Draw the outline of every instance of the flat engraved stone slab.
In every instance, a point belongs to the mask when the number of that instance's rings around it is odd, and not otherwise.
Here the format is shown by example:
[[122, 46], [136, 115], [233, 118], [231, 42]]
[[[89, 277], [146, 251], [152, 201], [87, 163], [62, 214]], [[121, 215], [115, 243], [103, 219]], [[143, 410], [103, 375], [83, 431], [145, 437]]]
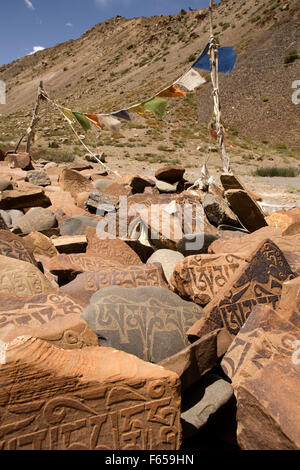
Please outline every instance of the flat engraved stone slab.
[[151, 286], [165, 288], [167, 289], [168, 287], [161, 265], [158, 263], [149, 265], [127, 266], [118, 266], [111, 268], [105, 268], [93, 271], [90, 271], [77, 275], [76, 279], [64, 286], [59, 290], [63, 293], [68, 294], [79, 303], [85, 306], [88, 305], [91, 297], [94, 293], [101, 289], [115, 285], [127, 288], [135, 288], [145, 286]]
[[203, 306], [207, 305], [224, 286], [235, 274], [240, 267], [246, 265], [245, 257], [232, 254], [222, 254], [218, 255], [196, 255], [185, 258], [177, 264], [173, 272], [170, 282], [175, 291], [182, 297]]
[[39, 294], [47, 294], [56, 293], [57, 291], [47, 279], [41, 271], [33, 265], [29, 263], [4, 256], [0, 256], [0, 293], [12, 294], [21, 297], [30, 297]]
[[57, 348], [44, 341], [27, 336], [3, 343], [0, 347], [0, 378], [1, 382], [0, 399], [1, 433], [0, 450], [179, 450], [181, 442], [180, 407], [181, 409], [180, 382], [177, 374], [112, 348], [92, 347], [69, 351]]
[[90, 304], [84, 311], [82, 316], [98, 335], [100, 345], [111, 346], [135, 355], [147, 361], [157, 363], [175, 354], [190, 345], [186, 333], [188, 329], [202, 316], [202, 309], [194, 303], [187, 302], [168, 290], [155, 287], [141, 287], [134, 289], [114, 286], [103, 289], [92, 296]]
[[205, 308], [203, 312], [203, 318], [192, 327], [189, 331], [189, 335], [196, 338], [206, 334], [216, 328], [221, 328], [225, 327], [229, 332], [233, 336], [237, 335], [256, 304], [267, 304], [275, 308], [280, 299], [283, 282], [293, 279], [295, 276], [279, 248], [271, 240], [265, 240], [249, 258], [248, 264], [240, 268], [233, 279], [231, 279]]

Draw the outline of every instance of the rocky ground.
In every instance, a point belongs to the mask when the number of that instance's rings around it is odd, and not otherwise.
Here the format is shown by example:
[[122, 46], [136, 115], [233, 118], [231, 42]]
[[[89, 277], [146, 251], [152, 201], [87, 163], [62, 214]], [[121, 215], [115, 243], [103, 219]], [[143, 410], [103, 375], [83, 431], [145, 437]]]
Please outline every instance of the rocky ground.
[[[178, 165], [145, 167], [143, 162], [128, 166], [116, 158], [107, 158], [110, 169], [120, 173], [107, 172], [100, 164], [83, 160], [61, 164], [44, 160], [34, 161], [27, 153], [1, 154], [0, 173], [0, 377], [1, 449], [138, 450], [195, 450], [277, 450], [300, 449], [299, 404], [300, 319], [299, 315], [300, 233], [300, 211], [298, 194], [288, 192], [289, 183], [279, 180], [277, 189], [272, 181], [258, 183], [256, 178], [214, 172], [215, 181], [201, 188], [191, 189], [200, 168], [185, 168]], [[299, 179], [293, 179], [294, 188], [299, 187]]]

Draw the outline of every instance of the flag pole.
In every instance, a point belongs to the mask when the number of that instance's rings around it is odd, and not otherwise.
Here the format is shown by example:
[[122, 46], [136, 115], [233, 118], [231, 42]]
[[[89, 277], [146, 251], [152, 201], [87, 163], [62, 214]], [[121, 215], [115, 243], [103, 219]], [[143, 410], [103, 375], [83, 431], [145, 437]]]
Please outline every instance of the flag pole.
[[221, 123], [221, 109], [219, 89], [218, 64], [218, 49], [214, 35], [213, 30], [213, 0], [210, 0], [209, 10], [210, 16], [210, 44], [209, 53], [211, 68], [211, 79], [213, 90], [212, 94], [214, 106], [214, 112], [216, 124], [216, 129], [219, 147], [221, 156], [223, 163], [223, 169], [225, 173], [231, 172], [229, 158], [227, 154], [225, 145], [224, 136], [224, 129]]

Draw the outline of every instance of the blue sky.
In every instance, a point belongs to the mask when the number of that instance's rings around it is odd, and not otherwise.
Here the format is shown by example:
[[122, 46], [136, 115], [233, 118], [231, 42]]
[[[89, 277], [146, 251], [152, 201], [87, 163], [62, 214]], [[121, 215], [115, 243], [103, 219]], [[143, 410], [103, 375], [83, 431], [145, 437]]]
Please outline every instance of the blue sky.
[[1, 0], [0, 15], [0, 64], [5, 64], [28, 54], [39, 47], [46, 48], [68, 40], [80, 37], [87, 29], [112, 17], [119, 15], [129, 18], [143, 16], [174, 14], [178, 13], [182, 8], [188, 10], [189, 8], [200, 9], [208, 6], [210, 0]]

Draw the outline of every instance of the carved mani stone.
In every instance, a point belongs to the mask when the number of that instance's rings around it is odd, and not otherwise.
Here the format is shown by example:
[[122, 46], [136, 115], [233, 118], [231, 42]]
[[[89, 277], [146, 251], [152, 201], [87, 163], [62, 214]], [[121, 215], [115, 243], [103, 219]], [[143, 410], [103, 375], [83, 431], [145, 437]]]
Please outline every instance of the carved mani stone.
[[61, 236], [55, 239], [52, 239], [52, 242], [56, 249], [58, 255], [59, 254], [85, 253], [87, 248], [87, 239], [85, 235], [79, 235], [77, 236]]
[[0, 354], [0, 378], [1, 382], [0, 399], [0, 448], [6, 450], [179, 450], [181, 443], [180, 407], [180, 380], [175, 373], [145, 362], [131, 355], [109, 348], [90, 347], [79, 350], [67, 351], [55, 347], [43, 341], [30, 337], [20, 337], [11, 342], [2, 343]]
[[[29, 336], [41, 339], [48, 342], [57, 347], [68, 350], [75, 349], [79, 349], [90, 346], [97, 346], [98, 342], [98, 339], [96, 335], [82, 318], [79, 314], [54, 319], [38, 327], [27, 324], [25, 325], [11, 328], [11, 325], [2, 328], [2, 317], [0, 314], [0, 340], [3, 342], [11, 341], [18, 336]], [[18, 319], [21, 325], [23, 319], [26, 321], [26, 315], [21, 314]]]
[[230, 205], [232, 210], [238, 217], [241, 222], [245, 228], [251, 232], [253, 232], [263, 227], [268, 225], [266, 221], [263, 213], [259, 206], [253, 198], [246, 191], [240, 190], [229, 190], [225, 192], [226, 198]]
[[33, 232], [30, 234], [23, 238], [29, 244], [27, 245], [31, 245], [31, 250], [35, 256], [44, 256], [50, 258], [57, 256], [59, 254], [53, 243], [51, 239], [39, 232]]
[[205, 308], [203, 312], [203, 318], [192, 327], [189, 331], [190, 337], [200, 337], [216, 328], [226, 327], [231, 335], [236, 335], [246, 320], [256, 304], [268, 304], [275, 308], [280, 299], [282, 287], [282, 283], [295, 277], [282, 253], [276, 245], [269, 240], [265, 240], [248, 259], [246, 266], [241, 266], [232, 279], [224, 286], [210, 303]]
[[93, 186], [90, 180], [82, 175], [76, 171], [67, 169], [63, 169], [59, 176], [59, 184], [62, 191], [67, 191], [71, 193], [72, 197], [76, 198], [76, 195], [82, 192], [89, 192], [93, 190]]
[[49, 294], [57, 292], [55, 289], [43, 274], [32, 264], [5, 256], [0, 256], [0, 292], [4, 293], [13, 294], [19, 297], [30, 297], [37, 294]]
[[170, 282], [175, 292], [184, 298], [203, 306], [207, 305], [224, 286], [235, 274], [238, 269], [246, 264], [245, 257], [232, 254], [221, 254], [219, 255], [200, 255], [190, 256], [180, 261], [176, 266], [173, 272]]
[[129, 288], [135, 288], [143, 286], [151, 286], [164, 288], [168, 287], [160, 264], [159, 263], [148, 265], [126, 266], [104, 267], [100, 269], [92, 271], [88, 271], [78, 275], [75, 280], [61, 287], [61, 292], [68, 294], [78, 301], [82, 305], [87, 306], [92, 295], [99, 290], [114, 285]]
[[25, 240], [9, 231], [0, 230], [0, 255], [5, 256], [27, 262], [36, 265], [36, 262], [33, 255], [31, 249], [30, 251], [30, 246]]
[[141, 260], [134, 250], [128, 246], [126, 242], [120, 239], [103, 239], [99, 237], [99, 234], [94, 227], [88, 227], [86, 230], [86, 234], [88, 242], [87, 251], [86, 250], [87, 255], [91, 256], [92, 255], [101, 256], [101, 258], [115, 262], [116, 265], [135, 265], [142, 264]]
[[274, 361], [276, 362], [283, 357], [289, 358], [293, 363], [293, 357], [300, 344], [300, 329], [296, 328], [293, 324], [283, 319], [272, 309], [268, 306], [264, 305], [256, 305], [239, 333], [234, 339], [222, 361], [221, 365], [224, 372], [231, 380], [235, 389], [242, 380], [256, 377], [263, 368], [269, 363]]
[[195, 321], [201, 317], [202, 309], [193, 303], [187, 302], [168, 290], [155, 287], [140, 287], [133, 289], [129, 289], [122, 287], [115, 286], [102, 289], [93, 295], [89, 305], [84, 311], [82, 316], [98, 335], [100, 345], [112, 346], [137, 356], [145, 360], [156, 363], [161, 361], [177, 353], [189, 345], [186, 333]]

